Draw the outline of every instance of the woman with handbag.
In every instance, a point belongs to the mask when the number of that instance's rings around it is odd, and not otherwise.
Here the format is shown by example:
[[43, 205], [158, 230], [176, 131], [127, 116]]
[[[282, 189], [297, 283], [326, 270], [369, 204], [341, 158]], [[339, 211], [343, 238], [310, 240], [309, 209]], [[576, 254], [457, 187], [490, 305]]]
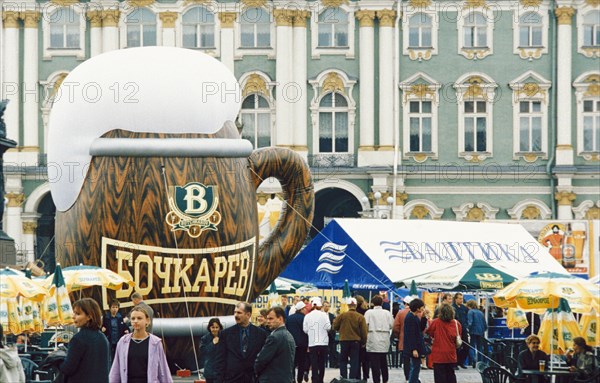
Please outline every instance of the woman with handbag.
[[457, 349], [462, 345], [462, 341], [460, 337], [462, 330], [460, 323], [454, 319], [454, 309], [449, 305], [442, 305], [439, 311], [439, 316], [433, 320], [426, 333], [430, 335], [433, 340], [431, 358], [433, 364], [434, 374], [434, 383], [457, 383], [454, 367], [457, 362]]

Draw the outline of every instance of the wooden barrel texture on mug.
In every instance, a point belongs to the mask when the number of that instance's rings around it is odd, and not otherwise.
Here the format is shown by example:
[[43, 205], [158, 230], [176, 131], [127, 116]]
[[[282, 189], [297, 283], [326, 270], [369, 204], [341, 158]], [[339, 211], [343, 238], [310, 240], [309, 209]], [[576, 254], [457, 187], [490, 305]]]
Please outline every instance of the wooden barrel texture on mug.
[[[255, 193], [259, 180], [273, 176], [281, 180], [285, 196], [292, 207], [283, 212], [277, 228], [261, 248], [261, 254], [250, 267], [255, 269], [253, 279], [240, 300], [254, 300], [279, 274], [293, 258], [304, 242], [312, 220], [314, 195], [310, 173], [302, 159], [288, 149], [269, 148], [254, 152], [250, 158], [130, 157], [93, 157], [84, 184], [76, 202], [69, 210], [57, 213], [56, 221], [57, 259], [65, 266], [81, 264], [101, 265], [102, 237], [132, 243], [131, 251], [136, 252], [135, 245], [152, 246], [174, 249], [204, 249], [237, 244], [255, 237], [254, 252], [258, 246], [258, 219]], [[193, 238], [183, 231], [172, 231], [165, 218], [170, 209], [162, 173], [163, 165], [167, 186], [183, 185], [192, 182], [218, 186], [219, 208], [222, 218], [217, 231], [206, 230], [197, 238]], [[135, 275], [135, 265], [130, 265], [128, 269], [142, 289], [152, 283], [152, 289], [142, 293], [146, 301], [164, 318], [185, 317], [206, 317], [233, 314], [232, 303], [220, 303], [227, 278], [222, 278], [218, 283], [218, 291], [210, 293], [186, 292], [187, 300], [201, 295], [213, 298], [211, 302], [189, 302], [188, 307], [181, 301], [185, 280], [180, 278], [177, 290], [172, 282], [169, 298], [181, 298], [178, 302], [151, 303], [153, 299], [163, 299], [164, 281], [157, 274], [147, 275], [147, 268], [139, 268], [139, 275]], [[235, 128], [227, 125], [214, 135], [178, 135], [135, 133], [124, 131], [112, 131], [103, 136], [109, 138], [166, 138], [173, 137], [196, 138], [240, 138]], [[178, 355], [190, 350], [190, 338], [173, 339], [167, 341], [170, 351]], [[101, 289], [93, 288], [82, 291], [86, 295], [101, 302]], [[208, 260], [209, 274], [214, 276], [216, 254], [205, 255]], [[107, 269], [117, 271], [117, 262], [114, 258], [105, 260]], [[167, 265], [156, 262], [158, 253], [145, 250], [149, 258], [164, 269]], [[114, 291], [108, 290], [108, 302], [116, 296]], [[184, 269], [188, 257], [181, 255]], [[125, 304], [130, 299], [121, 297], [120, 301]], [[194, 283], [194, 276], [189, 276], [190, 284]]]

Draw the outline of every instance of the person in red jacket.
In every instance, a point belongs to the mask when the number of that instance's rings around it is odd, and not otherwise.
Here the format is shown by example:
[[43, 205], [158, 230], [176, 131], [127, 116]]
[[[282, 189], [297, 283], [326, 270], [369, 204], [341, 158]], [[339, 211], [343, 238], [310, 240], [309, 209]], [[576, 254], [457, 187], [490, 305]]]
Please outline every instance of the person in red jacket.
[[454, 319], [454, 309], [449, 305], [441, 305], [438, 318], [434, 319], [426, 332], [433, 339], [432, 350], [430, 358], [432, 360], [434, 372], [434, 383], [457, 383], [454, 366], [457, 362], [456, 337], [463, 332], [460, 323]]

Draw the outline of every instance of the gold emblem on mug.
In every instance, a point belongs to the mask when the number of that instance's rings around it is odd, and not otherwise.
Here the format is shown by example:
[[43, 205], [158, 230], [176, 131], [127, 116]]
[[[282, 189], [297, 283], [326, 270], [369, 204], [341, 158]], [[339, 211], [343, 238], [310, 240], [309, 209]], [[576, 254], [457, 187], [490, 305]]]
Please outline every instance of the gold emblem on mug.
[[190, 237], [195, 238], [199, 237], [204, 230], [209, 230], [218, 231], [217, 225], [221, 222], [221, 215], [217, 210], [219, 201], [217, 192], [218, 190], [217, 186], [213, 185], [206, 186], [198, 182], [191, 182], [183, 186], [174, 186], [169, 187], [169, 206], [171, 209], [165, 218], [167, 223], [171, 226], [171, 231], [175, 231], [182, 230], [187, 232]]

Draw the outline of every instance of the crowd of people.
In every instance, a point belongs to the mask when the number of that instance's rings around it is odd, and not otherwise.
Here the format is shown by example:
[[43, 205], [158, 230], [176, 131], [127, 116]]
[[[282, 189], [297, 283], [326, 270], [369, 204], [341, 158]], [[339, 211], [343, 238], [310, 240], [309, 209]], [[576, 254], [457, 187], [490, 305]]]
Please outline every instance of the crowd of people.
[[[282, 297], [281, 305], [259, 311], [256, 326], [251, 321], [253, 312], [251, 303], [239, 301], [234, 310], [235, 325], [225, 329], [218, 318], [209, 319], [207, 334], [201, 338], [199, 350], [203, 366], [203, 376], [207, 383], [268, 383], [307, 382], [324, 383], [325, 367], [337, 367], [342, 378], [388, 383], [390, 378], [387, 355], [394, 341], [397, 345], [406, 382], [419, 383], [420, 370], [432, 368], [435, 383], [457, 383], [455, 371], [481, 360], [482, 340], [487, 327], [484, 315], [473, 300], [465, 302], [462, 293], [451, 294], [445, 293], [432, 316], [422, 299], [409, 296], [404, 299], [405, 307], [391, 312], [380, 295], [374, 295], [369, 305], [360, 295], [347, 300], [348, 310], [336, 316], [330, 310], [330, 303], [318, 297], [301, 299], [297, 296], [290, 305], [287, 296]], [[125, 318], [119, 312], [119, 302], [112, 301], [109, 312], [103, 315], [97, 302], [86, 297], [73, 303], [74, 323], [79, 330], [70, 341], [64, 360], [56, 367], [65, 382], [107, 383], [173, 383], [161, 339], [150, 333], [154, 311], [143, 301], [141, 295], [134, 293], [131, 298], [134, 306]], [[574, 338], [574, 348], [567, 353], [566, 362], [570, 369], [585, 377], [595, 368], [595, 358], [583, 338]], [[23, 370], [16, 350], [5, 348], [2, 343], [2, 329], [0, 325], [0, 381], [25, 382]], [[548, 355], [539, 349], [540, 339], [534, 334], [526, 339], [527, 349], [518, 355], [519, 370], [538, 369], [540, 361], [548, 362]], [[335, 339], [339, 339], [339, 352]]]

